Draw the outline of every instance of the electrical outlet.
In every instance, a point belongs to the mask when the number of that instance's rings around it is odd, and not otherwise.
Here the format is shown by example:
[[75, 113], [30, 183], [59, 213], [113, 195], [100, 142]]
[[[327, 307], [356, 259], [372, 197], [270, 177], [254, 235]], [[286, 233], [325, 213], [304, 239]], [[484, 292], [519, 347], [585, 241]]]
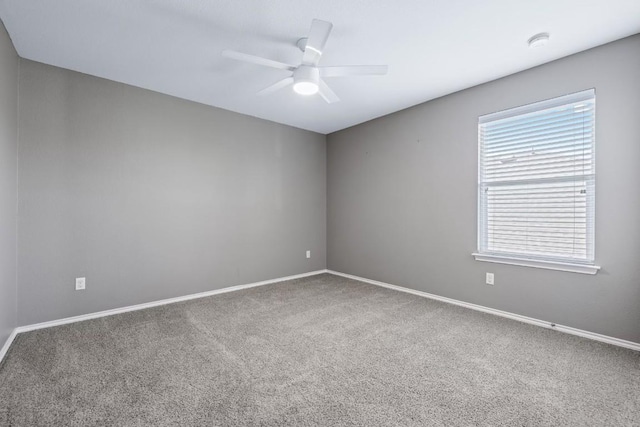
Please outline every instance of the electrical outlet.
[[85, 290], [86, 286], [86, 278], [82, 277], [83, 278], [76, 278], [75, 281], [75, 290]]
[[486, 284], [489, 285], [494, 285], [494, 273], [486, 273]]
[[307, 259], [311, 258], [311, 252], [312, 251], [308, 250], [306, 252], [306, 257]]

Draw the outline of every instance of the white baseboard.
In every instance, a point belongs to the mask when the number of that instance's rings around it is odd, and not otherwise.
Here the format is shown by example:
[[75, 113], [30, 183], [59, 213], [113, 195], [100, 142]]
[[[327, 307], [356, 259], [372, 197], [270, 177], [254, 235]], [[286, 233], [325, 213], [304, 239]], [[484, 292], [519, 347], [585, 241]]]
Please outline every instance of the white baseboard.
[[234, 286], [193, 294], [134, 305], [71, 317], [18, 327], [15, 329], [14, 334], [62, 325], [92, 319], [114, 315], [127, 312], [140, 310], [153, 307], [205, 297], [225, 293], [237, 291], [260, 286], [291, 280], [322, 274], [327, 272], [327, 270], [318, 270], [310, 272], [246, 284]]
[[34, 330], [46, 328], [138, 310], [225, 293], [301, 278], [312, 276], [324, 273], [328, 273], [387, 288], [420, 296], [507, 318], [551, 329], [634, 350], [640, 351], [640, 343], [633, 342], [561, 325], [554, 325], [549, 322], [491, 308], [465, 302], [399, 286], [326, 269], [295, 275], [247, 284], [223, 288], [215, 290], [145, 303], [55, 320], [15, 328], [0, 350], [0, 363], [3, 360], [17, 334]]
[[328, 273], [339, 276], [387, 288], [431, 299], [436, 300], [482, 312], [487, 313], [554, 330], [626, 348], [638, 351], [640, 351], [640, 343], [625, 340], [600, 334], [579, 329], [567, 326], [560, 325], [545, 321], [500, 310], [432, 294], [412, 289], [386, 283], [357, 276], [343, 273], [331, 270], [327, 270]]
[[1, 363], [8, 351], [18, 332], [17, 329], [14, 329], [9, 336], [0, 350], [0, 363]]

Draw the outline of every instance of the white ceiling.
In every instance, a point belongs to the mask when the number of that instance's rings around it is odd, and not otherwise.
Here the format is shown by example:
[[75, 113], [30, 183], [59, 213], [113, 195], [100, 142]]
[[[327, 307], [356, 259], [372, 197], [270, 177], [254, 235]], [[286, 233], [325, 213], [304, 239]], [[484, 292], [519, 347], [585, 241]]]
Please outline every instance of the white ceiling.
[[[0, 15], [21, 57], [113, 80], [285, 124], [326, 134], [441, 96], [640, 32], [640, 0], [315, 0], [0, 0]], [[389, 75], [330, 79], [329, 83], [342, 101], [329, 106], [319, 96], [305, 97], [295, 94], [290, 87], [266, 97], [255, 96], [257, 91], [286, 76], [288, 72], [242, 63], [221, 57], [222, 49], [232, 49], [298, 65], [302, 54], [295, 45], [297, 39], [306, 35], [313, 18], [332, 21], [334, 28], [319, 65], [389, 64]], [[551, 33], [551, 42], [543, 49], [529, 49], [526, 42], [529, 37], [543, 31]]]

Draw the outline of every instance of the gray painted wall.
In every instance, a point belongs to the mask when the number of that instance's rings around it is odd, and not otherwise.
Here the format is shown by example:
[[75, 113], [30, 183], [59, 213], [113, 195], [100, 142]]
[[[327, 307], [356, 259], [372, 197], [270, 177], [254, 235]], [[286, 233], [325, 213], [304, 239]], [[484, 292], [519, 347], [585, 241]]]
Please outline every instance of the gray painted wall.
[[16, 175], [17, 169], [18, 85], [19, 60], [11, 41], [1, 21], [0, 24], [0, 349], [16, 325], [16, 213], [17, 191]]
[[[19, 146], [19, 209], [18, 324], [23, 325], [326, 268], [326, 142], [324, 136], [109, 81], [21, 59]], [[87, 277], [86, 291], [74, 291], [74, 277]], [[312, 251], [311, 260], [304, 257], [307, 249]]]
[[[640, 132], [640, 34], [492, 82], [444, 97], [328, 136], [328, 268], [365, 277], [633, 341], [640, 341]], [[597, 161], [596, 208], [596, 260], [603, 270], [595, 276], [478, 262], [470, 254], [476, 250], [477, 209], [477, 118], [481, 115], [594, 87], [597, 91], [596, 154]], [[485, 272], [495, 272], [495, 286], [484, 285]]]

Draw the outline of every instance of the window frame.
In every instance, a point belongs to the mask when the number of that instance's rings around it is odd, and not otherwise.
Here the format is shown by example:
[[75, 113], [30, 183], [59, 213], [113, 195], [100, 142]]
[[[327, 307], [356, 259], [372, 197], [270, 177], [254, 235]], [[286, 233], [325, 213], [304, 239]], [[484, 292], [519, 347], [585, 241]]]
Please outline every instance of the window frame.
[[569, 105], [588, 100], [593, 102], [593, 132], [592, 141], [593, 157], [595, 162], [595, 145], [596, 98], [595, 89], [590, 89], [513, 108], [480, 116], [478, 120], [478, 146], [477, 215], [477, 250], [472, 254], [477, 261], [491, 262], [504, 264], [588, 274], [596, 274], [600, 268], [595, 262], [595, 163], [593, 167], [593, 190], [591, 204], [587, 206], [587, 211], [591, 216], [591, 229], [589, 230], [591, 246], [587, 248], [587, 252], [593, 253], [593, 260], [568, 260], [564, 258], [549, 256], [538, 256], [515, 252], [489, 251], [483, 251], [484, 242], [483, 237], [487, 235], [487, 222], [486, 218], [487, 214], [483, 209], [489, 210], [488, 205], [483, 205], [482, 187], [488, 183], [482, 181], [483, 173], [483, 158], [481, 132], [483, 124], [520, 116], [562, 106]]

